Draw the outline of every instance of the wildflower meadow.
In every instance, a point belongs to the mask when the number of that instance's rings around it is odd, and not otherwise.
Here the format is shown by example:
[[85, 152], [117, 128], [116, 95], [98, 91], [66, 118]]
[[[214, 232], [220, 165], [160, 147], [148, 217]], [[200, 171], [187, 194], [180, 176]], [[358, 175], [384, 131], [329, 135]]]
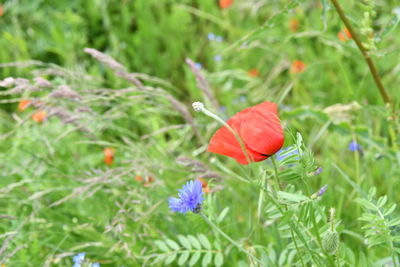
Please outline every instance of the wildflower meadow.
[[154, 266], [276, 267], [285, 266], [339, 267], [400, 266], [400, 129], [399, 125], [400, 73], [400, 2], [395, 0], [29, 0], [0, 0], [0, 267], [121, 267]]

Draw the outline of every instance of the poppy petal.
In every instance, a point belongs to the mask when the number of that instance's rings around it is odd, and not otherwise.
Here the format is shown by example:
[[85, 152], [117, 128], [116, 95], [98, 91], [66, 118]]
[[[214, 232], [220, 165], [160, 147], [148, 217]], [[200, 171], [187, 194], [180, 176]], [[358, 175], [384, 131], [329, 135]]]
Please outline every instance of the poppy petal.
[[[276, 104], [265, 101], [258, 105], [246, 109], [239, 112], [226, 122], [232, 129], [238, 133], [244, 144], [247, 154], [251, 161], [262, 161], [278, 151], [282, 147], [284, 139], [283, 132], [278, 116]], [[208, 147], [208, 151], [234, 158], [241, 164], [249, 164], [240, 144], [233, 133], [224, 125], [215, 133], [211, 139]]]
[[243, 119], [246, 123], [240, 128], [240, 137], [244, 140], [247, 147], [263, 155], [272, 155], [279, 151], [284, 142], [284, 135], [277, 112], [277, 106], [273, 103], [265, 102], [252, 108], [245, 114]]

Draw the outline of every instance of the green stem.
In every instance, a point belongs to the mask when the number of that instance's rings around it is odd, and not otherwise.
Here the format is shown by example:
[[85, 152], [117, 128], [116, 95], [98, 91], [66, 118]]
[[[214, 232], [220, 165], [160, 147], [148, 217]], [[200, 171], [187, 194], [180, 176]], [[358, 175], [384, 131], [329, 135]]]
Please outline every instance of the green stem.
[[274, 157], [271, 157], [271, 159], [274, 169], [274, 176], [277, 184], [277, 188], [281, 191], [282, 191], [282, 189], [279, 176], [278, 171], [278, 169], [276, 161]]
[[230, 237], [225, 233], [216, 225], [211, 221], [202, 213], [200, 213], [203, 219], [216, 231], [220, 234], [232, 244], [238, 248], [238, 249], [244, 253], [250, 258], [258, 263], [262, 266], [263, 266], [263, 263], [256, 257], [252, 254], [250, 253], [246, 250], [239, 244]]
[[370, 71], [376, 84], [385, 103], [392, 104], [392, 101], [389, 95], [384, 87], [379, 74], [374, 63], [371, 58], [367, 50], [363, 45], [359, 37], [350, 23], [344, 13], [344, 12], [341, 7], [337, 0], [331, 0], [335, 8], [341, 19], [347, 28], [350, 32], [357, 46], [361, 52], [363, 56], [366, 61]]

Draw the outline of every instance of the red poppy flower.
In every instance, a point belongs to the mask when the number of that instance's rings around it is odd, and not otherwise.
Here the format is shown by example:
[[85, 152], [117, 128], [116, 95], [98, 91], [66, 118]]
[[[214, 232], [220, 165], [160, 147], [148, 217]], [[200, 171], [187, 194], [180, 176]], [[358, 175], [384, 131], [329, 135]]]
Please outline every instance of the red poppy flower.
[[3, 7], [4, 6], [0, 5], [0, 17], [3, 15], [4, 11], [3, 12]]
[[113, 164], [114, 158], [114, 152], [115, 152], [114, 148], [113, 148], [108, 147], [103, 150], [104, 156], [104, 163], [109, 166]]
[[38, 111], [36, 112], [31, 116], [34, 121], [38, 123], [42, 123], [46, 118], [47, 114], [45, 111]]
[[21, 100], [18, 105], [18, 110], [21, 112], [25, 110], [31, 103], [31, 100]]
[[233, 0], [219, 0], [219, 4], [221, 8], [226, 8], [230, 7], [233, 3]]
[[138, 175], [136, 175], [135, 178], [135, 180], [139, 182], [143, 182], [144, 180], [144, 178], [142, 176]]
[[289, 29], [293, 32], [297, 32], [299, 27], [300, 22], [296, 19], [292, 18], [294, 19], [290, 19], [289, 24]]
[[208, 186], [207, 180], [206, 182], [205, 179], [204, 179], [200, 177], [200, 178], [197, 179], [202, 183], [202, 189], [205, 194], [211, 193], [210, 192], [210, 188]]
[[255, 69], [251, 69], [248, 73], [249, 76], [252, 77], [258, 77], [259, 76], [259, 72], [258, 69], [254, 68]]
[[[250, 162], [255, 162], [264, 160], [279, 151], [284, 142], [284, 137], [282, 127], [278, 116], [276, 104], [266, 101], [255, 106], [240, 111], [227, 121], [227, 124], [235, 131], [242, 141], [247, 153]], [[245, 155], [239, 142], [231, 131], [225, 126], [218, 130], [211, 139], [208, 147], [208, 151], [234, 158], [238, 162], [245, 165], [249, 163]]]
[[337, 37], [338, 35], [339, 40], [344, 42], [352, 39], [352, 36], [350, 32], [347, 28], [348, 27], [344, 27], [343, 30], [339, 31]]
[[294, 60], [290, 68], [290, 73], [295, 74], [303, 73], [304, 72], [306, 68], [306, 64], [303, 61], [299, 60]]

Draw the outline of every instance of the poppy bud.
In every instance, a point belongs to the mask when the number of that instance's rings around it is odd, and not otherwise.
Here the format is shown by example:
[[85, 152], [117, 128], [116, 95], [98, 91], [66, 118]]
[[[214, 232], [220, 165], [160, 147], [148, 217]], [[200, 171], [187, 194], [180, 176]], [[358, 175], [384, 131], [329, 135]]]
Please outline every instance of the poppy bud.
[[204, 108], [204, 104], [201, 102], [194, 102], [193, 101], [192, 106], [194, 110], [194, 111], [198, 112], [202, 110]]

